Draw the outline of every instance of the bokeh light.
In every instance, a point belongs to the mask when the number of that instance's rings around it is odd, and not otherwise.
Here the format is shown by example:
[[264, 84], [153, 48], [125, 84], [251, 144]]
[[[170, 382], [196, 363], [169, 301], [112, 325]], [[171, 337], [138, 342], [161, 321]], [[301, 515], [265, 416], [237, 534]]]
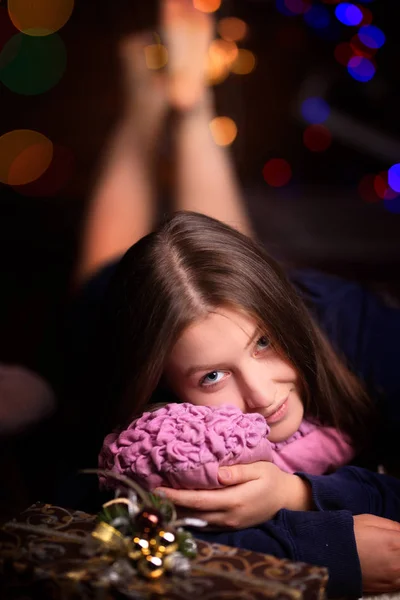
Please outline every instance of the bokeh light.
[[245, 49], [239, 49], [237, 57], [232, 64], [230, 68], [233, 73], [241, 75], [245, 75], [251, 73], [255, 69], [256, 63], [256, 58], [253, 52], [249, 50]]
[[356, 26], [362, 23], [363, 19], [363, 13], [361, 9], [355, 5], [351, 3], [346, 2], [342, 2], [336, 7], [335, 11], [335, 15], [338, 20], [345, 25], [350, 26]]
[[400, 193], [400, 163], [399, 163], [392, 165], [388, 171], [388, 183], [391, 189], [396, 192]]
[[343, 42], [336, 45], [334, 52], [334, 56], [338, 63], [342, 65], [347, 67], [350, 60], [354, 55], [353, 49], [350, 43], [347, 42]]
[[276, 7], [278, 11], [282, 14], [286, 16], [294, 16], [295, 12], [294, 14], [291, 10], [290, 11], [286, 4], [286, 0], [275, 0]]
[[367, 25], [369, 26], [361, 27], [358, 33], [358, 37], [364, 45], [370, 48], [377, 49], [383, 46], [386, 40], [385, 34], [378, 27], [371, 25]]
[[193, 0], [193, 4], [195, 8], [203, 12], [207, 13], [211, 13], [216, 11], [220, 8], [221, 2], [221, 0]]
[[375, 75], [376, 69], [373, 63], [368, 59], [364, 57], [360, 56], [353, 56], [348, 63], [347, 69], [350, 75], [356, 80], [362, 82], [367, 82], [371, 80]]
[[53, 144], [47, 137], [37, 131], [22, 129], [8, 132], [0, 137], [0, 182], [10, 185], [24, 185], [36, 180], [46, 171], [52, 161], [53, 153]]
[[26, 35], [35, 36], [46, 36], [54, 33], [64, 26], [70, 17], [74, 7], [74, 0], [36, 0], [29, 2], [26, 0], [8, 0], [8, 12], [11, 20], [17, 29]]
[[318, 97], [310, 97], [303, 101], [301, 107], [301, 113], [304, 119], [308, 122], [312, 124], [320, 124], [326, 121], [329, 116], [330, 112], [330, 108], [326, 101], [322, 98]]
[[313, 5], [310, 10], [305, 13], [304, 18], [305, 22], [310, 26], [318, 30], [328, 28], [331, 23], [331, 17], [328, 9], [321, 5]]
[[383, 171], [376, 176], [374, 180], [374, 188], [377, 195], [382, 199], [386, 199], [390, 200], [396, 198], [399, 194], [393, 190], [389, 185], [388, 180], [388, 171]]
[[364, 45], [361, 41], [358, 35], [354, 35], [350, 41], [351, 48], [354, 55], [363, 56], [369, 59], [373, 58], [377, 52], [377, 49], [370, 48]]
[[5, 45], [0, 54], [0, 81], [13, 92], [25, 95], [34, 95], [43, 93], [54, 87], [60, 80], [65, 72], [67, 59], [65, 46], [59, 35], [55, 34], [44, 37], [32, 37], [20, 33], [13, 36]]
[[248, 27], [246, 23], [241, 19], [234, 17], [227, 17], [220, 20], [217, 26], [217, 30], [221, 38], [229, 42], [236, 42], [242, 40], [246, 37], [248, 31]]
[[360, 6], [359, 7], [363, 14], [363, 18], [360, 24], [360, 26], [364, 26], [369, 25], [372, 23], [373, 19], [373, 15], [371, 11], [368, 8]]
[[32, 197], [51, 197], [57, 195], [66, 185], [71, 179], [73, 175], [75, 164], [74, 156], [71, 149], [61, 146], [53, 145], [53, 157], [50, 165], [44, 173], [33, 182], [21, 185], [13, 185], [12, 188], [21, 195]]
[[385, 199], [383, 202], [384, 207], [387, 211], [392, 213], [395, 214], [400, 214], [400, 196], [395, 197], [397, 198], [391, 199]]
[[285, 0], [285, 5], [288, 10], [292, 13], [296, 15], [297, 14], [304, 14], [310, 10], [312, 6], [312, 0]]
[[238, 56], [239, 52], [237, 46], [234, 42], [229, 42], [225, 40], [217, 39], [210, 44], [208, 54], [208, 58], [206, 68], [206, 80], [209, 85], [215, 85], [225, 80], [229, 75], [232, 64]]
[[156, 44], [150, 44], [144, 48], [145, 58], [146, 65], [148, 69], [153, 70], [157, 70], [163, 68], [167, 64], [168, 60], [168, 53], [167, 48], [163, 45], [158, 43]]
[[377, 193], [375, 189], [375, 181], [376, 175], [372, 174], [368, 174], [363, 177], [360, 181], [358, 187], [358, 192], [363, 201], [367, 203], [374, 203], [382, 201], [380, 197]]
[[227, 117], [219, 116], [221, 117], [215, 117], [210, 123], [210, 129], [213, 137], [216, 144], [220, 146], [227, 146], [231, 145], [236, 138], [237, 134], [237, 127], [235, 123], [231, 118]]
[[332, 142], [332, 137], [331, 133], [328, 128], [322, 125], [309, 125], [305, 130], [303, 134], [303, 143], [310, 151], [315, 152], [322, 152], [328, 149]]
[[262, 171], [264, 179], [266, 183], [273, 187], [282, 187], [288, 184], [291, 179], [292, 175], [292, 170], [289, 163], [285, 160], [280, 158], [273, 158], [268, 161], [264, 166]]

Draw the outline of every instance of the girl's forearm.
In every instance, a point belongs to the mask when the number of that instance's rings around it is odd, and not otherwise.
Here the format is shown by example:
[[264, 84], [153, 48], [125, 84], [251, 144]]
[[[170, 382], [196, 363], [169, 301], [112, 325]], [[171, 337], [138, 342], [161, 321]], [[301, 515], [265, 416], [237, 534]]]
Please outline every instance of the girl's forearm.
[[227, 150], [217, 145], [213, 139], [209, 124], [215, 116], [212, 97], [208, 89], [199, 104], [191, 110], [179, 114], [176, 121], [175, 137], [177, 169], [177, 185], [175, 205], [175, 210], [189, 210], [205, 214], [227, 223], [248, 235], [252, 235], [252, 230], [247, 212], [243, 202], [231, 159]]
[[76, 284], [80, 285], [96, 270], [104, 264], [119, 257], [136, 241], [151, 231], [154, 219], [154, 197], [152, 169], [153, 163], [153, 140], [139, 135], [140, 130], [132, 119], [124, 119], [117, 127], [108, 146], [94, 191], [87, 215], [84, 230], [81, 256], [76, 275]]

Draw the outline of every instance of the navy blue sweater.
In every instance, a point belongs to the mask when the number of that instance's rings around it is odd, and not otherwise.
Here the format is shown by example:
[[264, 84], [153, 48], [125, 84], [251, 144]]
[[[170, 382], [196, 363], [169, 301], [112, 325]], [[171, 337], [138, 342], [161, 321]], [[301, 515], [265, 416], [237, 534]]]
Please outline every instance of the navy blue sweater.
[[362, 596], [361, 573], [354, 534], [352, 515], [366, 513], [389, 518], [395, 520], [400, 520], [400, 480], [385, 475], [381, 475], [362, 468], [349, 466], [342, 468], [333, 474], [324, 476], [312, 476], [302, 473], [298, 473], [311, 484], [316, 510], [307, 512], [282, 510], [272, 519], [252, 528], [236, 531], [217, 533], [194, 533], [199, 538], [290, 559], [328, 567], [329, 571], [328, 595], [332, 597], [353, 596], [358, 597]]
[[[361, 572], [355, 541], [352, 515], [368, 513], [400, 521], [400, 480], [358, 467], [345, 467], [330, 475], [320, 476], [299, 475], [310, 482], [316, 510], [307, 512], [281, 510], [275, 518], [250, 529], [219, 533], [195, 533], [204, 539], [327, 567], [329, 571], [328, 595], [333, 596], [362, 596]], [[398, 346], [400, 338], [400, 310], [385, 306], [380, 300], [357, 284], [312, 271], [297, 271], [289, 275], [322, 328], [339, 354], [343, 356], [352, 370], [364, 381], [371, 396], [376, 399], [385, 425], [376, 433], [376, 460], [389, 463], [391, 459], [397, 459], [397, 468], [400, 461], [397, 457], [397, 440], [400, 433], [400, 370], [398, 362]], [[87, 326], [92, 311], [113, 269], [111, 264], [87, 287], [78, 307], [78, 327]], [[71, 505], [71, 498], [65, 498], [64, 503]], [[81, 340], [80, 349], [85, 347]]]

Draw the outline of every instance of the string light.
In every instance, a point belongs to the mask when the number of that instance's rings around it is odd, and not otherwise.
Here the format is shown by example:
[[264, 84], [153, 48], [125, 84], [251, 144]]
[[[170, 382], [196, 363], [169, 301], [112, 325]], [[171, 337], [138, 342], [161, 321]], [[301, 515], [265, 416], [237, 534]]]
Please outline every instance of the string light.
[[36, 0], [32, 3], [25, 0], [8, 0], [8, 10], [9, 16], [12, 22], [17, 29], [26, 35], [33, 36], [46, 36], [54, 33], [63, 27], [70, 17], [74, 7], [74, 0]]
[[303, 134], [303, 143], [310, 151], [315, 152], [322, 152], [328, 149], [332, 142], [332, 136], [328, 128], [322, 125], [311, 125], [306, 128]]
[[282, 187], [288, 184], [291, 179], [292, 175], [292, 170], [289, 163], [285, 160], [280, 158], [273, 158], [268, 161], [264, 166], [263, 171], [263, 175], [264, 179], [270, 186], [275, 187]]
[[335, 10], [335, 15], [338, 20], [345, 25], [350, 26], [356, 26], [361, 24], [363, 20], [364, 16], [362, 10], [354, 4], [346, 2], [341, 2]]
[[397, 163], [390, 167], [388, 171], [388, 183], [391, 189], [395, 191], [396, 192], [400, 193], [400, 163]]
[[52, 161], [53, 153], [53, 144], [45, 135], [33, 130], [21, 129], [8, 132], [0, 137], [0, 182], [10, 185], [23, 185], [31, 182], [40, 177], [47, 169]]
[[256, 58], [253, 52], [249, 50], [245, 49], [239, 49], [237, 59], [231, 64], [231, 71], [236, 74], [243, 75], [249, 74], [255, 69], [256, 63]]
[[2, 67], [0, 73], [0, 81], [13, 92], [24, 95], [35, 95], [43, 93], [54, 87], [60, 80], [65, 72], [67, 61], [67, 55], [64, 42], [57, 33], [45, 36], [30, 36], [19, 33], [11, 38], [5, 45], [0, 54], [0, 63]]
[[213, 137], [216, 144], [220, 146], [227, 146], [231, 145], [236, 138], [237, 134], [237, 127], [234, 121], [228, 117], [220, 116], [216, 117], [211, 121], [209, 126]]
[[347, 67], [349, 73], [352, 77], [358, 81], [362, 82], [366, 82], [371, 80], [375, 74], [376, 69], [372, 61], [367, 58], [360, 56], [353, 56], [349, 61]]
[[303, 101], [301, 108], [301, 112], [304, 119], [308, 122], [312, 124], [321, 124], [326, 121], [329, 116], [330, 112], [330, 108], [326, 101], [322, 98], [318, 97], [310, 97]]
[[221, 4], [221, 0], [193, 0], [193, 4], [195, 8], [203, 12], [208, 13], [212, 13], [216, 11], [220, 8]]
[[217, 30], [221, 38], [229, 42], [235, 42], [243, 40], [246, 36], [248, 31], [248, 27], [246, 23], [241, 19], [234, 17], [227, 17], [220, 20], [217, 26]]

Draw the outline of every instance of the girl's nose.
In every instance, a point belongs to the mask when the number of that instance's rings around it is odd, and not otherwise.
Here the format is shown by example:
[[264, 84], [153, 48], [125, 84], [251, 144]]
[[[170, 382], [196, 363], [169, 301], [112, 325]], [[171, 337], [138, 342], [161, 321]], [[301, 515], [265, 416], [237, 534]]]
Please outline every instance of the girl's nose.
[[262, 380], [253, 382], [247, 385], [244, 395], [244, 402], [248, 411], [255, 411], [261, 409], [268, 409], [274, 405], [276, 393], [276, 388], [272, 382], [266, 382], [264, 378]]

